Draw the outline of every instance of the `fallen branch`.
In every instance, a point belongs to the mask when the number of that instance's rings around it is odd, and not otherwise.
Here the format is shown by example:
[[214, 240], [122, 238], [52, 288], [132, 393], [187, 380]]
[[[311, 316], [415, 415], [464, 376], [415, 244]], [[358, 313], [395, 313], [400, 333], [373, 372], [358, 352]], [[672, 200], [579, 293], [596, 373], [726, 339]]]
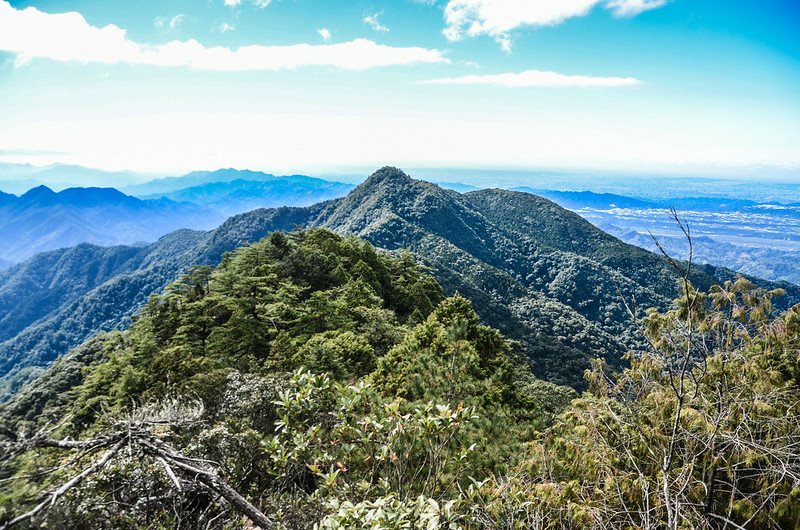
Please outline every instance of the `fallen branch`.
[[159, 462], [178, 491], [183, 490], [178, 474], [188, 481], [197, 483], [222, 497], [234, 508], [249, 519], [258, 527], [264, 530], [273, 530], [274, 522], [226, 482], [215, 472], [207, 467], [208, 463], [185, 456], [139, 425], [129, 425], [110, 435], [88, 440], [59, 440], [38, 436], [25, 442], [21, 441], [16, 442], [18, 452], [46, 447], [50, 448], [92, 450], [113, 445], [104, 452], [102, 456], [58, 488], [43, 501], [29, 511], [14, 518], [3, 525], [0, 530], [5, 530], [21, 522], [31, 519], [47, 508], [54, 505], [60, 497], [87, 477], [103, 468], [118, 452], [127, 443], [130, 448], [136, 447], [143, 453]]
[[79, 484], [85, 478], [103, 468], [115, 455], [123, 447], [124, 441], [120, 440], [114, 446], [109, 449], [96, 461], [58, 488], [46, 499], [29, 511], [14, 518], [3, 525], [0, 530], [5, 530], [19, 523], [32, 518], [46, 508], [55, 504], [59, 498], [71, 489]]

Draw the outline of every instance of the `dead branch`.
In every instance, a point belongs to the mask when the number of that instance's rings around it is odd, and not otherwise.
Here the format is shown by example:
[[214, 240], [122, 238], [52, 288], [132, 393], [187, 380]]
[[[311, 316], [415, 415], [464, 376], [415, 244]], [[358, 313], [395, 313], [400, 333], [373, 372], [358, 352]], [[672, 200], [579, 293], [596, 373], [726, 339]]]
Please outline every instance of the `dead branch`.
[[71, 489], [79, 484], [82, 480], [103, 468], [123, 446], [125, 440], [119, 440], [116, 444], [105, 452], [100, 458], [52, 492], [47, 498], [29, 511], [14, 518], [3, 525], [0, 530], [5, 530], [10, 527], [34, 517], [40, 512], [46, 508], [55, 504], [59, 498]]
[[16, 454], [40, 448], [50, 448], [87, 451], [107, 448], [101, 457], [60, 486], [43, 501], [29, 511], [14, 518], [3, 525], [0, 530], [5, 530], [34, 517], [53, 505], [67, 492], [76, 486], [85, 478], [97, 472], [107, 465], [121, 449], [127, 445], [130, 451], [135, 449], [159, 462], [178, 491], [184, 490], [179, 476], [188, 482], [199, 484], [224, 499], [235, 509], [248, 518], [259, 528], [266, 530], [274, 528], [273, 521], [232, 487], [209, 467], [209, 462], [187, 457], [153, 434], [147, 427], [154, 424], [148, 421], [132, 422], [117, 422], [115, 432], [101, 437], [85, 440], [54, 439], [37, 434], [34, 438], [27, 440], [17, 439], [12, 445], [10, 453]]

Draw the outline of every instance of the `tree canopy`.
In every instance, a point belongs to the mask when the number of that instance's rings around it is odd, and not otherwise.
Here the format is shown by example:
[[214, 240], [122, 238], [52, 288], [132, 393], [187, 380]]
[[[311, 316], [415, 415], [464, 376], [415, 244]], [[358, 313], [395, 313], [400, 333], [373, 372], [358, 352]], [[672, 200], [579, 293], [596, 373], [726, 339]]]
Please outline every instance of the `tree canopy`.
[[685, 276], [681, 295], [668, 310], [651, 309], [638, 324], [647, 346], [628, 354], [629, 367], [621, 369], [597, 360], [586, 374], [588, 390], [582, 394], [535, 378], [514, 343], [480, 321], [469, 300], [459, 295], [445, 298], [439, 284], [406, 252], [380, 252], [362, 240], [318, 229], [277, 233], [223, 257], [218, 268], [198, 267], [148, 302], [129, 330], [101, 336], [74, 351], [2, 409], [3, 441], [0, 524], [34, 528], [316, 528], [423, 529], [799, 528], [800, 496], [800, 307], [778, 314], [772, 303], [782, 293], [760, 289], [742, 277], [701, 292]]

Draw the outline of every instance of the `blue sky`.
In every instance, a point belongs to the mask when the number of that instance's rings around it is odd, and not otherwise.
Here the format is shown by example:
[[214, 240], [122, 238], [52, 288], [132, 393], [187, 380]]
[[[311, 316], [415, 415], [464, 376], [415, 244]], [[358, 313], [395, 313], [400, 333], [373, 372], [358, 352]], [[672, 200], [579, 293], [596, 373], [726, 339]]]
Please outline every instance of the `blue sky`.
[[61, 162], [104, 168], [170, 173], [230, 166], [280, 172], [324, 172], [381, 166], [583, 170], [701, 174], [800, 175], [800, 7], [793, 1], [621, 0], [452, 0], [317, 1], [313, 0], [0, 1], [0, 160], [38, 164]]

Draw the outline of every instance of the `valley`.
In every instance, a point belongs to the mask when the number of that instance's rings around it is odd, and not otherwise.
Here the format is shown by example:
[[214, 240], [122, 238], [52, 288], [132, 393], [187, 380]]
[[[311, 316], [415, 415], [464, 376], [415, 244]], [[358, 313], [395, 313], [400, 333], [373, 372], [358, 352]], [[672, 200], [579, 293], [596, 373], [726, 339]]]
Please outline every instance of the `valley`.
[[658, 201], [608, 194], [516, 188], [549, 198], [560, 205], [577, 213], [603, 230], [627, 242], [657, 252], [653, 236], [674, 256], [685, 259], [687, 251], [685, 238], [672, 218], [670, 207], [690, 226], [694, 239], [695, 260], [722, 266], [744, 273], [770, 279], [800, 283], [800, 269], [797, 265], [800, 254], [800, 204], [781, 202], [760, 203], [752, 200], [707, 197], [671, 198]]

